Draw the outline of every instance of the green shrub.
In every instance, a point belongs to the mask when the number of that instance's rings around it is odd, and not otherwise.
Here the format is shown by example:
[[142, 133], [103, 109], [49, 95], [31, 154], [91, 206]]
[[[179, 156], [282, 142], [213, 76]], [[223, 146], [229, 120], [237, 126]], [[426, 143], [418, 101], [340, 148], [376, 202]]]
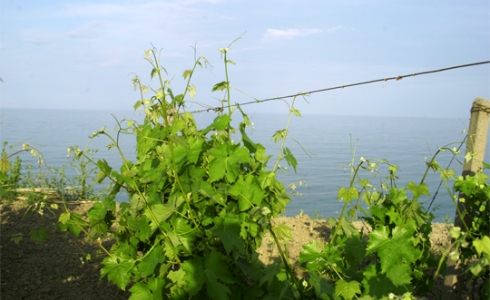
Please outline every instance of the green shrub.
[[[131, 285], [132, 299], [183, 299], [191, 298], [227, 299], [240, 295], [245, 299], [293, 296], [294, 289], [291, 284], [280, 283], [275, 275], [283, 268], [276, 264], [266, 268], [258, 259], [257, 249], [261, 244], [264, 233], [271, 230], [271, 218], [281, 214], [290, 200], [282, 183], [278, 181], [274, 170], [266, 170], [266, 164], [270, 158], [261, 144], [254, 143], [246, 134], [246, 127], [250, 125], [249, 117], [238, 107], [234, 116], [230, 104], [230, 90], [227, 65], [232, 62], [226, 58], [229, 48], [221, 49], [225, 61], [226, 80], [214, 86], [213, 91], [225, 91], [225, 102], [229, 108], [227, 113], [220, 112], [211, 124], [203, 129], [198, 129], [193, 115], [184, 111], [185, 97], [194, 95], [195, 89], [190, 80], [197, 66], [203, 66], [208, 62], [202, 57], [195, 61], [193, 70], [186, 70], [182, 76], [188, 81], [184, 93], [175, 95], [168, 82], [162, 78], [162, 69], [153, 50], [146, 51], [146, 59], [154, 66], [151, 75], [159, 80], [161, 86], [151, 98], [144, 98], [136, 103], [135, 108], [144, 108], [145, 118], [141, 124], [131, 121], [128, 128], [120, 127], [120, 131], [130, 132], [136, 136], [137, 146], [136, 162], [125, 159], [116, 140], [103, 129], [95, 133], [94, 136], [106, 135], [111, 141], [111, 146], [119, 150], [124, 164], [119, 171], [112, 169], [105, 160], [98, 160], [98, 183], [107, 178], [112, 182], [110, 192], [88, 212], [89, 225], [81, 221], [81, 216], [66, 211], [60, 218], [62, 227], [76, 234], [83, 230], [93, 239], [109, 234], [117, 240], [110, 250], [102, 247], [108, 256], [104, 259], [101, 274], [123, 289]], [[117, 208], [115, 197], [122, 189], [128, 194], [129, 203], [123, 203]], [[295, 159], [287, 148], [283, 148], [284, 155], [280, 157], [295, 167]], [[236, 129], [230, 123], [239, 111], [242, 120]], [[148, 90], [136, 77], [133, 82], [142, 93]], [[242, 139], [235, 143], [231, 136], [238, 132]], [[288, 275], [281, 280], [291, 283], [296, 279]]]
[[[22, 165], [22, 161], [19, 155], [24, 152], [29, 152], [33, 157], [37, 156], [39, 165], [43, 164], [43, 155], [36, 149], [31, 147], [27, 144], [21, 144], [20, 149], [15, 151], [15, 149], [20, 147], [17, 145], [8, 146], [8, 142], [4, 141], [2, 148], [0, 162], [0, 195], [2, 200], [12, 201], [18, 198], [18, 189], [23, 185]], [[12, 156], [16, 159], [12, 162], [11, 160]]]
[[490, 297], [490, 199], [490, 187], [488, 175], [483, 172], [486, 169], [490, 168], [489, 164], [484, 163], [484, 169], [474, 175], [458, 176], [455, 182], [455, 192], [460, 192], [462, 197], [454, 197], [459, 201], [465, 202], [465, 210], [458, 212], [461, 219], [470, 219], [470, 224], [463, 223], [463, 228], [459, 227], [455, 227], [451, 229], [451, 235], [454, 247], [450, 249], [449, 258], [455, 261], [459, 261], [463, 266], [467, 266], [466, 271], [466, 277], [472, 279], [480, 279], [484, 283], [480, 285], [482, 298], [486, 298]]

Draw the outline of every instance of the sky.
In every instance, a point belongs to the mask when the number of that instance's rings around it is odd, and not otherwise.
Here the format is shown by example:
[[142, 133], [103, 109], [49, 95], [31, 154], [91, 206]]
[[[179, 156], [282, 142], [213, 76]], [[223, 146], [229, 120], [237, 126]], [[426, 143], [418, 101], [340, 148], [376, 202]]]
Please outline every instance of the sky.
[[[145, 51], [154, 47], [157, 51], [175, 93], [182, 93], [185, 86], [182, 73], [193, 66], [195, 57], [204, 56], [213, 66], [196, 70], [193, 79], [197, 95], [187, 103], [187, 110], [192, 111], [219, 106], [224, 92], [211, 92], [213, 85], [225, 80], [223, 57], [218, 49], [227, 47], [238, 38], [231, 46], [227, 57], [236, 63], [228, 66], [232, 103], [240, 103], [377, 79], [490, 60], [490, 5], [488, 0], [448, 1], [277, 0], [263, 1], [249, 0], [121, 1], [99, 0], [95, 1], [53, 0], [49, 1], [19, 0], [15, 1], [3, 0], [0, 4], [0, 82], [0, 108], [131, 110], [140, 94], [131, 87], [132, 79], [136, 74], [144, 84], [156, 89], [159, 82], [150, 79], [151, 66], [144, 58]], [[305, 99], [297, 98], [294, 106], [303, 114], [468, 118], [473, 100], [477, 97], [490, 98], [490, 64], [478, 66], [313, 94]], [[246, 106], [247, 112], [287, 113], [290, 102], [274, 101]]]

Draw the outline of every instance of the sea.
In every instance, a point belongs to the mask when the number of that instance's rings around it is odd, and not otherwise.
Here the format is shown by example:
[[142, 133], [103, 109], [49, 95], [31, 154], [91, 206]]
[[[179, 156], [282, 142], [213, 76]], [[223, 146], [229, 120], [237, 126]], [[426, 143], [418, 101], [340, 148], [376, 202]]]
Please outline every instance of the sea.
[[[339, 188], [348, 187], [351, 176], [350, 163], [358, 164], [362, 158], [375, 162], [383, 159], [398, 167], [397, 187], [404, 187], [409, 181], [419, 184], [427, 168], [426, 162], [442, 147], [456, 148], [461, 147], [462, 153], [454, 159], [449, 151], [439, 153], [436, 159], [441, 166], [453, 168], [457, 174], [461, 174], [465, 147], [463, 143], [469, 123], [469, 119], [411, 117], [315, 115], [304, 115], [292, 118], [288, 130], [288, 138], [285, 143], [297, 160], [296, 172], [283, 161], [277, 175], [286, 187], [296, 187], [287, 191], [295, 194], [286, 209], [285, 216], [304, 214], [318, 218], [337, 217], [340, 213], [344, 204], [337, 197]], [[138, 112], [119, 110], [66, 110], [1, 108], [0, 117], [0, 141], [7, 141], [12, 153], [19, 149], [24, 142], [41, 151], [48, 166], [58, 168], [69, 164], [67, 149], [71, 146], [98, 150], [94, 159], [105, 159], [112, 167], [119, 168], [121, 164], [121, 157], [115, 148], [108, 149], [108, 145], [112, 143], [108, 138], [101, 136], [91, 139], [91, 134], [103, 128], [116, 138], [118, 122], [125, 125], [128, 120], [141, 121], [143, 117]], [[249, 128], [248, 135], [254, 142], [263, 144], [271, 157], [268, 167], [273, 168], [280, 146], [271, 139], [275, 132], [286, 128], [288, 114], [248, 113], [253, 124]], [[425, 180], [431, 195], [421, 198], [425, 208], [430, 208], [437, 222], [452, 220], [455, 213], [455, 206], [437, 172], [429, 171]], [[118, 140], [126, 159], [135, 160], [135, 136], [120, 133]], [[375, 186], [388, 175], [387, 165], [381, 165], [377, 178], [375, 172], [363, 171], [359, 173], [362, 178], [370, 179]], [[203, 129], [216, 116], [214, 112], [195, 114], [198, 126]], [[31, 164], [37, 168], [37, 160], [25, 152], [20, 154], [24, 165]], [[76, 175], [76, 170], [68, 166], [66, 172], [68, 176]], [[232, 116], [235, 124], [243, 118], [237, 113]], [[118, 201], [127, 201], [127, 197], [123, 194], [117, 197]], [[485, 160], [489, 161], [490, 152], [487, 145]]]

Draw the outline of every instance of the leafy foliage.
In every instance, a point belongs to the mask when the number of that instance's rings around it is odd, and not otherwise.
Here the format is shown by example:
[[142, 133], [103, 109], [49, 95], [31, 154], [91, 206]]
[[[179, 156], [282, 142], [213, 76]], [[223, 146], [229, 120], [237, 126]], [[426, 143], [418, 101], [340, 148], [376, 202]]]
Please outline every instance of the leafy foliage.
[[[43, 156], [41, 152], [27, 144], [17, 145], [12, 145], [8, 147], [8, 142], [4, 140], [2, 147], [0, 162], [0, 194], [2, 199], [11, 201], [16, 199], [18, 195], [18, 189], [22, 183], [22, 161], [18, 154], [26, 152], [30, 153], [32, 157], [37, 157], [39, 166], [43, 163]], [[13, 162], [9, 159], [16, 157]]]
[[[91, 137], [106, 136], [110, 141], [108, 147], [118, 150], [123, 164], [118, 171], [102, 159], [94, 162], [93, 151], [71, 147], [68, 152], [74, 154], [71, 164], [79, 173], [72, 181], [67, 178], [63, 169], [55, 170], [53, 178], [43, 181], [44, 185], [57, 188], [64, 200], [71, 200], [64, 192], [67, 184], [78, 182], [80, 186], [74, 192], [75, 197], [97, 199], [93, 190], [94, 184], [109, 181], [111, 186], [84, 216], [70, 211], [65, 205], [50, 204], [53, 209], [62, 208], [58, 227], [78, 237], [82, 233], [97, 244], [106, 255], [100, 274], [124, 290], [129, 288], [132, 294], [131, 299], [338, 299], [413, 299], [414, 294], [421, 294], [432, 289], [433, 277], [427, 271], [436, 267], [440, 269], [444, 256], [437, 262], [430, 250], [429, 237], [433, 215], [425, 211], [419, 199], [430, 192], [423, 180], [430, 169], [439, 172], [446, 185], [454, 176], [454, 170], [441, 168], [435, 160], [436, 155], [447, 148], [441, 148], [427, 164], [427, 169], [420, 183], [409, 182], [404, 188], [397, 187], [397, 167], [384, 160], [376, 162], [362, 158], [356, 166], [352, 161], [350, 186], [339, 188], [338, 197], [344, 204], [340, 217], [327, 219], [332, 229], [328, 242], [322, 245], [315, 241], [305, 245], [299, 257], [305, 277], [299, 279], [281, 247], [290, 239], [290, 228], [281, 223], [273, 228], [271, 219], [282, 213], [290, 199], [283, 184], [276, 179], [279, 162], [284, 161], [296, 171], [297, 162], [290, 149], [285, 146], [291, 115], [301, 116], [292, 103], [286, 129], [276, 131], [271, 139], [282, 144], [273, 169], [267, 169], [269, 158], [263, 145], [251, 141], [245, 130], [251, 124], [247, 115], [238, 105], [232, 109], [230, 92], [232, 87], [228, 75], [228, 65], [235, 63], [227, 58], [230, 47], [219, 49], [223, 57], [226, 79], [212, 87], [212, 91], [224, 93], [223, 105], [229, 110], [220, 109], [210, 125], [198, 129], [193, 114], [185, 111], [185, 101], [198, 93], [191, 80], [196, 68], [208, 66], [206, 58], [198, 57], [192, 69], [182, 72], [186, 85], [182, 94], [175, 95], [168, 80], [163, 78], [164, 69], [160, 64], [154, 49], [145, 52], [145, 58], [152, 65], [151, 76], [159, 81], [159, 88], [153, 89], [142, 84], [137, 76], [132, 80], [142, 97], [133, 107], [144, 111], [143, 122], [128, 121], [126, 127], [120, 121], [116, 139], [102, 128]], [[490, 246], [489, 209], [490, 189], [487, 176], [482, 172], [473, 176], [457, 177], [454, 191], [463, 193], [468, 210], [460, 213], [462, 218], [471, 214], [471, 224], [463, 228], [456, 227], [451, 230], [453, 243], [449, 257], [468, 265], [468, 276], [486, 278], [485, 286], [489, 286]], [[0, 163], [0, 186], [2, 194], [14, 197], [21, 178], [21, 162], [19, 157], [12, 165], [9, 159], [20, 152], [29, 151], [34, 155], [40, 153], [26, 145], [11, 155], [12, 146], [7, 152], [5, 142]], [[270, 233], [282, 258], [268, 266], [263, 265], [256, 252], [266, 231]], [[137, 144], [136, 158], [126, 158], [118, 145], [119, 134], [134, 134]], [[358, 174], [363, 170], [371, 174], [386, 165], [389, 175], [376, 187]], [[41, 242], [49, 237], [45, 227], [29, 232], [32, 239]], [[130, 202], [117, 204], [115, 198], [119, 192], [127, 193]], [[109, 250], [99, 240], [107, 235], [116, 241]], [[34, 205], [40, 214], [48, 202], [44, 198]], [[353, 225], [354, 220], [361, 220], [365, 226], [360, 232]], [[236, 128], [232, 126], [232, 121], [239, 113], [242, 120]], [[10, 238], [17, 243], [22, 239], [22, 235], [14, 235]], [[150, 89], [154, 96], [144, 97]], [[490, 296], [487, 289], [482, 295]]]
[[[161, 85], [152, 98], [144, 98], [136, 103], [135, 108], [143, 107], [146, 116], [143, 122], [139, 124], [132, 120], [125, 129], [120, 123], [120, 132], [128, 132], [136, 136], [137, 144], [136, 161], [131, 161], [122, 154], [123, 165], [119, 171], [112, 168], [103, 159], [96, 162], [99, 169], [97, 176], [99, 182], [107, 178], [112, 182], [110, 192], [88, 212], [90, 235], [95, 238], [109, 234], [115, 236], [116, 242], [108, 252], [101, 274], [124, 290], [129, 284], [134, 299], [187, 298], [229, 299], [233, 295], [253, 295], [264, 297], [285, 293], [283, 285], [274, 284], [278, 279], [274, 276], [266, 281], [260, 281], [268, 271], [259, 261], [255, 250], [261, 245], [263, 234], [271, 229], [270, 218], [282, 213], [289, 199], [284, 186], [276, 178], [274, 170], [266, 170], [267, 157], [263, 146], [252, 142], [244, 130], [249, 124], [248, 116], [240, 109], [243, 120], [238, 126], [242, 139], [237, 143], [232, 140], [232, 134], [238, 131], [231, 125], [233, 110], [226, 114], [218, 114], [210, 125], [202, 129], [197, 128], [194, 116], [183, 109], [184, 100], [188, 96], [193, 97], [197, 89], [188, 82], [183, 94], [175, 95], [167, 80], [162, 79], [162, 69], [154, 51], [146, 51], [146, 59], [153, 65], [151, 77], [157, 77]], [[189, 81], [198, 66], [205, 66], [208, 62], [202, 57], [196, 61], [192, 70], [186, 70], [182, 76]], [[129, 203], [122, 203], [116, 210], [115, 195], [124, 190], [129, 196]], [[61, 221], [70, 230], [75, 231], [72, 224], [87, 227], [66, 214]], [[229, 103], [230, 86], [227, 80], [215, 85], [213, 91], [225, 91]], [[119, 149], [118, 142], [102, 129], [93, 136], [105, 135], [112, 141], [111, 146]], [[284, 149], [285, 159], [295, 167], [296, 162], [289, 149]], [[149, 90], [136, 77], [132, 82], [142, 92]], [[226, 58], [227, 50], [223, 50], [226, 69], [229, 62]]]
[[[484, 282], [482, 289], [482, 297], [490, 297], [490, 207], [490, 190], [489, 177], [482, 171], [473, 175], [457, 176], [454, 187], [456, 192], [460, 192], [460, 197], [454, 196], [455, 199], [465, 203], [465, 210], [458, 212], [461, 219], [470, 220], [470, 223], [462, 222], [466, 227], [454, 227], [451, 231], [454, 246], [449, 254], [450, 259], [457, 261], [467, 266], [467, 271], [466, 275], [471, 278], [482, 278]], [[484, 163], [484, 168], [489, 169], [490, 165]]]
[[[376, 189], [367, 179], [359, 179], [358, 172], [364, 169], [371, 173], [378, 168], [378, 163], [361, 158], [361, 162], [352, 169], [352, 178], [350, 187], [339, 189], [338, 198], [345, 202], [339, 219], [329, 219], [329, 223], [333, 225], [332, 233], [327, 244], [320, 247], [316, 242], [305, 245], [299, 259], [311, 276], [309, 282], [316, 295], [326, 295], [321, 298], [336, 297], [351, 299], [361, 296], [374, 299], [388, 298], [390, 294], [397, 295], [425, 292], [432, 288], [432, 279], [425, 271], [437, 263], [430, 251], [429, 235], [433, 216], [425, 212], [418, 201], [420, 196], [428, 193], [427, 186], [422, 183], [418, 185], [410, 181], [405, 188], [396, 188], [396, 168], [387, 162], [380, 161], [387, 164], [390, 172], [388, 179], [391, 184], [381, 183], [381, 190]], [[351, 222], [358, 211], [362, 213], [360, 217], [366, 224], [365, 228], [360, 232], [353, 227]], [[323, 285], [318, 285], [318, 277], [324, 281]], [[406, 190], [412, 192], [412, 197], [408, 197]], [[347, 212], [347, 205], [352, 206]], [[357, 178], [358, 187], [354, 185]]]

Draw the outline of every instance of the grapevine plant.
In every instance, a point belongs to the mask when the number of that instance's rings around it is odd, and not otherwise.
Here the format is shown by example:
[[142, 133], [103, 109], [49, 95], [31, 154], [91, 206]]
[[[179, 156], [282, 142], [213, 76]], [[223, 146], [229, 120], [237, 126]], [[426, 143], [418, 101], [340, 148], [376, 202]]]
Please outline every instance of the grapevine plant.
[[[432, 289], [435, 276], [427, 271], [442, 267], [430, 251], [431, 246], [429, 236], [432, 230], [433, 215], [425, 210], [420, 200], [423, 195], [429, 196], [429, 188], [424, 182], [429, 169], [440, 173], [441, 178], [448, 188], [448, 180], [454, 177], [454, 170], [441, 168], [435, 160], [436, 156], [442, 152], [449, 151], [454, 156], [461, 152], [447, 145], [437, 151], [427, 164], [427, 168], [419, 184], [412, 182], [401, 188], [397, 186], [397, 167], [385, 160], [372, 161], [361, 158], [358, 164], [351, 163], [351, 179], [349, 187], [339, 189], [338, 198], [345, 203], [338, 219], [330, 218], [329, 222], [332, 227], [332, 233], [323, 248], [315, 242], [305, 245], [299, 259], [310, 276], [309, 285], [318, 298], [328, 299], [338, 297], [349, 299], [361, 297], [368, 299], [380, 299], [397, 295], [410, 299], [415, 294], [425, 294]], [[379, 167], [387, 166], [388, 176], [377, 185], [373, 185], [368, 178], [360, 177], [360, 171], [366, 171], [370, 174], [379, 174]], [[358, 218], [363, 222], [364, 226], [360, 232], [351, 223]], [[439, 262], [445, 260], [443, 255]]]
[[490, 169], [490, 165], [483, 162], [483, 170], [475, 174], [457, 177], [454, 186], [455, 192], [459, 192], [462, 197], [454, 196], [455, 202], [461, 201], [466, 203], [465, 211], [458, 211], [461, 219], [467, 218], [469, 214], [471, 222], [467, 224], [463, 221], [463, 227], [453, 227], [450, 232], [453, 240], [452, 247], [447, 249], [445, 253], [451, 260], [456, 261], [466, 267], [465, 278], [481, 280], [481, 291], [477, 290], [473, 293], [487, 300], [490, 296], [490, 191], [489, 176], [483, 171]]
[[[2, 147], [0, 161], [0, 194], [2, 198], [10, 201], [15, 200], [18, 195], [18, 188], [26, 183], [23, 182], [22, 169], [22, 161], [19, 154], [26, 152], [29, 152], [32, 157], [36, 157], [39, 167], [44, 163], [44, 156], [38, 149], [26, 144], [8, 146], [8, 142], [4, 140]], [[15, 161], [10, 161], [15, 156]]]
[[[60, 218], [62, 227], [77, 234], [82, 230], [94, 241], [108, 234], [116, 240], [110, 250], [99, 244], [107, 256], [103, 261], [102, 275], [122, 289], [129, 288], [132, 293], [131, 299], [228, 299], [237, 295], [245, 299], [276, 299], [299, 296], [298, 281], [277, 263], [266, 268], [259, 260], [255, 250], [260, 246], [265, 232], [273, 233], [270, 219], [282, 213], [290, 200], [282, 183], [278, 181], [274, 170], [266, 170], [269, 157], [261, 144], [255, 143], [246, 135], [246, 128], [251, 124], [247, 115], [238, 107], [242, 120], [236, 129], [231, 124], [233, 112], [231, 108], [227, 65], [233, 62], [227, 59], [228, 48], [220, 50], [224, 58], [226, 80], [214, 86], [213, 91], [224, 91], [228, 111], [221, 110], [212, 123], [203, 129], [198, 129], [193, 115], [184, 110], [186, 96], [194, 97], [196, 89], [190, 82], [196, 68], [205, 66], [209, 63], [202, 57], [196, 60], [193, 68], [182, 73], [187, 84], [183, 94], [174, 94], [169, 81], [163, 79], [164, 70], [160, 65], [155, 50], [147, 51], [145, 57], [152, 65], [151, 78], [156, 77], [160, 86], [151, 98], [144, 98], [147, 87], [136, 77], [132, 81], [143, 97], [135, 104], [135, 109], [144, 108], [145, 120], [140, 124], [130, 120], [126, 129], [119, 123], [120, 132], [130, 132], [136, 136], [136, 161], [125, 158], [118, 145], [118, 137], [114, 138], [103, 129], [94, 133], [93, 137], [105, 135], [112, 141], [110, 147], [118, 148], [123, 162], [120, 170], [115, 170], [104, 160], [97, 161], [99, 172], [97, 178], [98, 183], [108, 178], [112, 183], [110, 191], [88, 211], [88, 222], [83, 221], [81, 216], [65, 211]], [[282, 158], [295, 167], [296, 162], [288, 149], [284, 148]], [[117, 204], [115, 198], [120, 191], [127, 193], [130, 202]], [[240, 134], [240, 142], [234, 142], [232, 134]], [[285, 273], [280, 282], [276, 274]]]
[[[454, 178], [454, 170], [441, 168], [435, 160], [438, 153], [448, 151], [457, 156], [460, 151], [445, 146], [439, 150], [427, 164], [427, 169], [420, 183], [409, 182], [403, 189], [396, 186], [398, 168], [385, 160], [377, 162], [367, 160], [362, 157], [357, 165], [351, 164], [352, 174], [349, 188], [339, 188], [338, 197], [345, 204], [338, 219], [330, 218], [328, 221], [333, 228], [326, 244], [320, 245], [315, 241], [305, 245], [299, 259], [309, 277], [305, 293], [314, 293], [317, 299], [414, 299], [414, 295], [424, 295], [433, 289], [433, 285], [445, 261], [447, 255], [467, 266], [467, 277], [472, 278], [482, 278], [485, 282], [482, 286], [481, 296], [488, 296], [490, 255], [489, 222], [489, 210], [490, 192], [487, 175], [481, 172], [472, 176]], [[454, 192], [448, 191], [453, 195], [457, 192], [464, 192], [472, 217], [472, 224], [466, 228], [452, 227], [451, 232], [453, 243], [437, 260], [430, 251], [431, 246], [429, 236], [432, 230], [433, 215], [425, 210], [420, 200], [423, 195], [429, 195], [428, 186], [423, 182], [430, 169], [438, 172], [448, 188], [448, 180], [455, 179]], [[387, 165], [389, 175], [385, 181], [381, 180], [378, 188], [370, 182], [368, 178], [361, 178], [358, 173], [363, 169], [370, 173], [377, 172], [380, 165]], [[357, 217], [364, 222], [364, 227], [360, 232], [351, 224]], [[457, 212], [463, 215], [470, 212]]]
[[[0, 191], [2, 198], [7, 199], [14, 199], [17, 195], [16, 189], [19, 185], [21, 180], [21, 158], [16, 154], [23, 151], [27, 151], [28, 149], [23, 147], [23, 149], [11, 154], [6, 150], [8, 143], [5, 141], [3, 144], [1, 156], [0, 161]], [[10, 162], [9, 159], [16, 155], [17, 155], [14, 162]], [[13, 150], [11, 146], [9, 150]]]
[[[235, 63], [228, 59], [229, 47], [220, 49], [224, 62], [226, 80], [215, 85], [211, 90], [224, 92], [223, 105], [212, 122], [204, 128], [198, 128], [193, 114], [185, 111], [186, 101], [196, 95], [196, 87], [190, 82], [198, 67], [205, 67], [210, 63], [203, 57], [196, 58], [192, 69], [184, 71], [185, 87], [182, 94], [175, 94], [154, 49], [145, 52], [145, 58], [152, 66], [151, 77], [158, 81], [158, 89], [143, 85], [136, 76], [132, 83], [142, 96], [133, 108], [143, 110], [144, 118], [142, 122], [130, 121], [125, 126], [119, 121], [115, 138], [104, 128], [92, 134], [93, 138], [104, 136], [110, 140], [109, 148], [117, 149], [123, 165], [115, 170], [103, 158], [95, 162], [90, 152], [74, 149], [77, 159], [83, 158], [82, 174], [92, 174], [87, 161], [97, 165], [96, 183], [111, 182], [108, 189], [84, 216], [70, 211], [65, 204], [60, 206], [59, 227], [77, 236], [81, 233], [98, 245], [105, 256], [100, 274], [123, 290], [130, 289], [132, 299], [410, 299], [430, 291], [446, 256], [469, 264], [468, 274], [488, 280], [490, 259], [489, 218], [490, 189], [485, 174], [457, 178], [455, 188], [466, 195], [466, 200], [475, 212], [472, 224], [467, 228], [452, 228], [453, 243], [438, 261], [430, 251], [431, 246], [429, 237], [433, 215], [424, 209], [420, 199], [430, 191], [424, 181], [429, 169], [439, 172], [445, 183], [454, 178], [454, 170], [441, 168], [433, 156], [420, 183], [409, 182], [405, 187], [397, 186], [397, 167], [384, 160], [374, 161], [362, 158], [356, 165], [352, 160], [350, 185], [339, 189], [338, 197], [344, 204], [340, 217], [327, 219], [332, 229], [325, 244], [315, 241], [305, 245], [299, 257], [301, 278], [289, 263], [280, 240], [291, 230], [280, 224], [275, 228], [271, 220], [282, 213], [290, 199], [283, 184], [277, 180], [276, 173], [283, 159], [296, 171], [297, 162], [285, 144], [288, 128], [276, 132], [273, 137], [274, 142], [281, 142], [280, 153], [273, 167], [267, 168], [270, 157], [263, 145], [253, 142], [245, 131], [252, 123], [239, 105], [232, 106], [228, 66]], [[265, 233], [270, 233], [280, 253], [280, 260], [266, 266], [259, 260], [257, 252]], [[8, 188], [17, 181], [17, 163], [12, 169], [4, 148], [0, 166], [1, 189]], [[119, 146], [119, 134], [133, 134], [136, 139], [136, 158], [128, 159]], [[378, 174], [380, 166], [387, 166], [389, 176], [373, 185], [368, 178], [361, 177], [361, 173]], [[115, 196], [122, 192], [127, 194], [129, 201], [117, 204]], [[287, 125], [292, 115], [299, 115], [292, 100]], [[109, 249], [102, 241], [107, 237], [115, 241]], [[365, 225], [360, 231], [352, 224], [359, 219]], [[459, 151], [443, 147], [439, 152], [449, 150], [455, 155]], [[241, 120], [235, 128], [232, 119]]]

